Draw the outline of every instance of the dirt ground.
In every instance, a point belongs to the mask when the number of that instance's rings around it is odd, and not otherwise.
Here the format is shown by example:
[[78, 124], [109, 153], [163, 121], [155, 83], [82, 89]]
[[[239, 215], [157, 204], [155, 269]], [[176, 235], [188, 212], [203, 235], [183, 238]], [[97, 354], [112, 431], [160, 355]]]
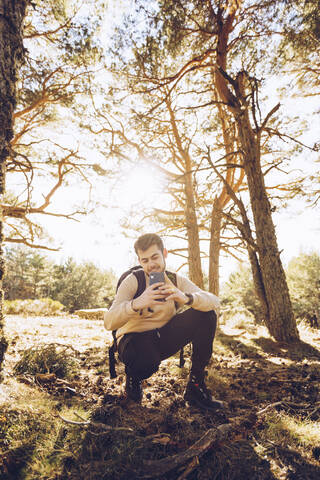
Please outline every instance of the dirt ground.
[[[102, 321], [80, 319], [76, 317], [26, 317], [8, 316], [6, 326], [9, 348], [6, 356], [4, 381], [0, 387], [0, 405], [20, 403], [24, 401], [25, 390], [18, 389], [17, 384], [28, 384], [28, 388], [40, 390], [55, 400], [55, 416], [67, 406], [70, 411], [80, 404], [89, 417], [91, 425], [64, 424], [64, 432], [74, 429], [81, 431], [81, 445], [76, 454], [66, 456], [61, 468], [54, 477], [32, 474], [14, 477], [14, 461], [8, 454], [6, 478], [105, 479], [149, 478], [172, 479], [237, 479], [320, 480], [320, 390], [320, 331], [305, 329], [301, 332], [302, 342], [293, 347], [276, 344], [262, 327], [236, 328], [221, 325], [214, 343], [214, 353], [208, 369], [207, 382], [215, 397], [226, 402], [226, 408], [223, 412], [207, 413], [190, 408], [182, 399], [190, 364], [190, 346], [185, 349], [186, 364], [181, 370], [178, 366], [178, 355], [163, 362], [158, 372], [144, 382], [144, 397], [141, 405], [128, 404], [123, 397], [124, 370], [122, 364], [117, 365], [117, 378], [109, 379], [107, 350], [112, 336], [104, 330]], [[72, 380], [64, 383], [57, 381], [42, 383], [29, 376], [15, 376], [12, 370], [24, 351], [32, 346], [50, 344], [69, 346], [67, 354], [75, 357], [79, 363], [79, 370]], [[207, 445], [193, 451], [194, 444], [209, 431], [214, 435], [220, 425], [228, 425], [229, 435], [220, 435]], [[168, 470], [164, 463], [178, 462], [177, 466]], [[189, 451], [189, 460], [181, 460], [182, 454]], [[73, 420], [82, 423], [81, 419], [74, 416]]]

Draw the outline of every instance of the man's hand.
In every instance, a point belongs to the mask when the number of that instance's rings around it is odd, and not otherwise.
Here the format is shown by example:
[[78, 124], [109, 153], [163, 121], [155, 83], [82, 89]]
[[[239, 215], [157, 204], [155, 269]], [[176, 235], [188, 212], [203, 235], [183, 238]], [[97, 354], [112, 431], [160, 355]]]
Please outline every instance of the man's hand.
[[173, 300], [181, 304], [185, 304], [189, 301], [189, 297], [187, 296], [181, 291], [176, 287], [172, 285], [165, 284], [165, 285], [159, 288], [159, 291], [165, 296], [165, 300], [167, 301], [169, 300]]
[[159, 305], [159, 300], [164, 300], [165, 296], [161, 290], [165, 284], [163, 282], [159, 282], [150, 286], [138, 297], [131, 302], [131, 305], [134, 310], [139, 310], [157, 305]]

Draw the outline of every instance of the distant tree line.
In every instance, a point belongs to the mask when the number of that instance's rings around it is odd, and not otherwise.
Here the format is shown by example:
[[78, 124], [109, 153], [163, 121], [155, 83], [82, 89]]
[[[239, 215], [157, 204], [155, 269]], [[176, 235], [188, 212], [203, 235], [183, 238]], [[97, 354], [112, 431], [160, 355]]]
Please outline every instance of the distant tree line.
[[[4, 283], [5, 300], [50, 298], [59, 301], [70, 312], [83, 308], [110, 307], [115, 291], [116, 277], [112, 271], [101, 270], [93, 262], [84, 262], [78, 263], [70, 257], [58, 265], [47, 257], [30, 248], [20, 246], [6, 249], [6, 259], [7, 271]], [[290, 261], [286, 270], [286, 275], [295, 318], [310, 320], [312, 316], [316, 315], [319, 323], [320, 309], [320, 255], [316, 252], [302, 253]], [[246, 265], [232, 273], [222, 289], [221, 296], [223, 309], [229, 317], [240, 313], [252, 315], [257, 323], [263, 323], [264, 318], [259, 301], [256, 295], [250, 267]]]
[[[305, 319], [309, 321], [312, 326], [320, 326], [319, 322], [320, 318], [320, 255], [315, 252], [310, 253], [302, 253], [290, 261], [286, 270], [286, 275], [293, 308], [294, 314], [297, 319]], [[231, 274], [223, 289], [222, 298], [222, 304], [228, 316], [232, 316], [238, 312], [246, 314], [250, 313], [258, 323], [263, 322], [263, 313], [261, 309], [260, 304], [255, 294], [253, 281], [251, 271], [249, 267], [241, 267], [239, 270]]]
[[113, 297], [115, 281], [115, 277], [112, 271], [101, 270], [92, 262], [77, 263], [73, 258], [69, 258], [58, 265], [46, 256], [26, 247], [17, 248], [7, 248], [5, 252], [6, 262], [6, 275], [4, 283], [4, 294], [6, 300], [25, 299], [37, 299], [47, 297], [62, 303], [69, 312], [84, 308], [108, 307]]

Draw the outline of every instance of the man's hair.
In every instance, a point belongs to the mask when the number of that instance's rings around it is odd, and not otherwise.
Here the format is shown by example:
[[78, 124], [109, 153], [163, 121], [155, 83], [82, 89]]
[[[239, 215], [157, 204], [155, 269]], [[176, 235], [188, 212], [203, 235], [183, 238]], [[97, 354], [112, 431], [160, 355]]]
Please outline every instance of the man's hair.
[[147, 249], [153, 245], [157, 245], [161, 251], [162, 253], [164, 249], [164, 245], [162, 240], [157, 234], [153, 234], [149, 233], [141, 236], [137, 239], [134, 245], [134, 248], [137, 255], [138, 255], [138, 250], [142, 251], [146, 251]]

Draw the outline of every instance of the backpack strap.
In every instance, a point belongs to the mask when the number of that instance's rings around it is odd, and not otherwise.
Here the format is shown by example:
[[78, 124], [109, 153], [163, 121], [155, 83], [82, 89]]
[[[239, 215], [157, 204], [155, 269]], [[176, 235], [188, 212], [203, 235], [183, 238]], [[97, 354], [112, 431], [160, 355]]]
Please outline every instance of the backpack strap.
[[144, 271], [140, 266], [140, 269], [137, 269], [132, 272], [135, 277], [136, 277], [138, 284], [137, 290], [133, 298], [134, 299], [138, 297], [143, 293], [146, 288], [146, 280]]
[[[142, 271], [142, 267], [139, 265], [138, 265], [131, 268], [127, 271], [122, 274], [119, 279], [117, 283], [116, 289], [116, 293], [118, 290], [120, 285], [126, 277], [130, 275], [132, 273], [134, 274], [139, 271]], [[139, 283], [139, 280], [138, 281]]]
[[117, 377], [115, 366], [117, 362], [116, 363], [115, 352], [116, 347], [117, 349], [117, 344], [114, 342], [109, 348], [108, 352], [109, 362], [109, 370], [110, 378], [112, 379]]
[[[173, 285], [177, 287], [177, 274], [175, 272], [165, 271], [166, 274], [169, 279], [173, 284]], [[177, 311], [178, 309], [178, 304], [179, 303], [175, 302], [175, 307]]]
[[[136, 292], [133, 298], [136, 298], [142, 294], [146, 287], [146, 281], [144, 271], [141, 266], [137, 266], [122, 274], [118, 281], [116, 289], [116, 292], [124, 279], [132, 273], [136, 277], [138, 284]], [[113, 330], [112, 333], [113, 338], [113, 342], [109, 349], [108, 353], [109, 357], [109, 368], [110, 378], [116, 378], [117, 376], [115, 366], [117, 362], [116, 361], [115, 354], [118, 349], [116, 333], [116, 330]]]
[[183, 368], [184, 364], [185, 364], [184, 353], [184, 347], [181, 347], [180, 351], [179, 362], [179, 368]]
[[177, 286], [177, 277], [176, 273], [172, 272], [166, 270], [165, 272], [170, 281], [175, 285], [173, 286]]

